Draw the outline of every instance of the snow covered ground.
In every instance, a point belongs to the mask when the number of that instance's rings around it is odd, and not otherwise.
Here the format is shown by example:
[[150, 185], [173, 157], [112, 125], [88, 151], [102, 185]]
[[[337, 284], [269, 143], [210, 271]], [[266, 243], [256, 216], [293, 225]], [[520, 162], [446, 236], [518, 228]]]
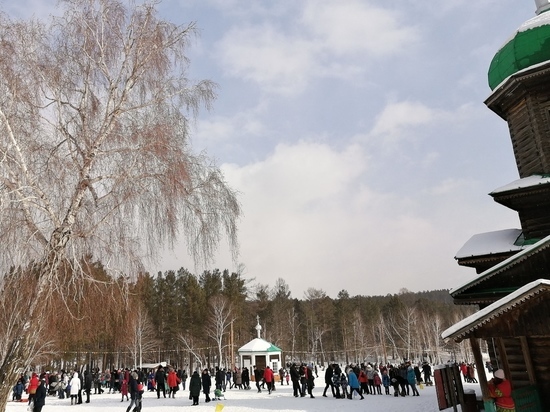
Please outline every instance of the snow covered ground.
[[[354, 398], [353, 400], [332, 398], [329, 390], [326, 398], [321, 396], [325, 385], [322, 374], [315, 380], [314, 399], [307, 397], [295, 398], [292, 393], [292, 385], [276, 386], [276, 391], [269, 395], [266, 390], [259, 394], [255, 389], [247, 390], [230, 389], [225, 392], [226, 400], [204, 403], [204, 394], [200, 399], [200, 406], [192, 407], [188, 391], [178, 391], [175, 398], [165, 398], [157, 399], [156, 393], [148, 392], [144, 394], [143, 405], [143, 411], [181, 412], [182, 408], [188, 408], [195, 412], [220, 412], [223, 404], [223, 412], [283, 411], [288, 412], [333, 412], [343, 410], [347, 412], [371, 411], [398, 412], [404, 411], [411, 412], [435, 412], [439, 411], [436, 398], [436, 391], [434, 385], [420, 390], [420, 397], [395, 397], [391, 395], [365, 395], [365, 399]], [[54, 397], [48, 397], [43, 412], [54, 412], [68, 410], [107, 412], [124, 412], [129, 405], [127, 401], [121, 402], [121, 394], [105, 394], [99, 395], [91, 395], [91, 403], [71, 406], [69, 398], [61, 400]], [[27, 403], [16, 402], [9, 402], [5, 412], [27, 412]], [[465, 384], [464, 389], [475, 389], [479, 396], [480, 391], [478, 386]], [[451, 407], [448, 411], [454, 411]]]

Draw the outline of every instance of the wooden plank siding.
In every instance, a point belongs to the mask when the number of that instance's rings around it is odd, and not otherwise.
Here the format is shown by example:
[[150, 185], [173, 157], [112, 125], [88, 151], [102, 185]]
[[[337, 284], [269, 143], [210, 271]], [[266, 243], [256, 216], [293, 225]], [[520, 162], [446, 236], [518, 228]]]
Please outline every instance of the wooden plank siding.
[[550, 85], [546, 76], [533, 75], [511, 80], [501, 91], [496, 93], [487, 100], [486, 104], [505, 119], [508, 123], [514, 153], [519, 174], [521, 178], [542, 173], [550, 173], [550, 124], [549, 120], [550, 100]]
[[524, 235], [526, 239], [541, 239], [550, 234], [550, 213], [547, 212], [550, 210], [550, 184], [542, 184], [508, 192], [495, 193], [491, 194], [495, 201], [505, 206], [518, 212], [519, 217]]
[[[550, 336], [541, 337], [501, 338], [503, 348], [505, 352], [501, 356], [501, 351], [498, 344], [493, 345], [492, 339], [487, 340], [491, 361], [494, 367], [498, 367], [509, 370], [509, 374], [514, 391], [518, 389], [528, 387], [533, 385], [533, 377], [542, 402], [550, 411]], [[527, 368], [532, 368], [531, 372], [535, 376], [531, 376]], [[524, 352], [524, 347], [528, 347], [528, 352]], [[503, 365], [507, 361], [508, 368]], [[525, 340], [523, 346], [521, 340]]]

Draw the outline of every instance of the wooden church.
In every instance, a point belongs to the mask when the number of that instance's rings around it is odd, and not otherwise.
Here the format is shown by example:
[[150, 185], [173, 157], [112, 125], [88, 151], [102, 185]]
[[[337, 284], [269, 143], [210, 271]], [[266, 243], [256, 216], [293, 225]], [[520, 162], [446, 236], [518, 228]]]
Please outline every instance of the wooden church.
[[[488, 78], [492, 93], [484, 103], [507, 123], [520, 179], [496, 189], [490, 194], [497, 203], [517, 211], [521, 228], [479, 234], [472, 237], [456, 255], [457, 264], [474, 268], [478, 276], [450, 291], [455, 304], [478, 305], [479, 311], [443, 332], [442, 337], [447, 340], [452, 339], [458, 342], [468, 339], [473, 350], [484, 400], [489, 400], [487, 382], [493, 376], [486, 376], [480, 349], [480, 339], [486, 340], [492, 365], [503, 369], [511, 382], [517, 411], [550, 411], [550, 141], [550, 0], [536, 0], [536, 16], [522, 24], [494, 56], [489, 69]], [[486, 401], [487, 411], [491, 406]]]

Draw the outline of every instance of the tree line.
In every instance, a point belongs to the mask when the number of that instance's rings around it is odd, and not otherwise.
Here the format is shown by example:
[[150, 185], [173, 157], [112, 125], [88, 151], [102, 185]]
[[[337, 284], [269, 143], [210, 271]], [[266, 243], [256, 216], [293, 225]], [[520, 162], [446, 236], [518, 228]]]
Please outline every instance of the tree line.
[[196, 275], [184, 268], [157, 274], [141, 273], [133, 281], [122, 277], [116, 280], [110, 279], [101, 263], [87, 264], [91, 280], [78, 287], [85, 289], [79, 298], [50, 313], [48, 322], [60, 333], [48, 334], [49, 350], [44, 354], [60, 364], [71, 363], [102, 367], [138, 366], [144, 363], [165, 361], [177, 367], [215, 366], [232, 367], [238, 364], [237, 349], [256, 337], [257, 318], [263, 328], [261, 337], [282, 349], [284, 362], [301, 361], [323, 364], [334, 361], [345, 363], [371, 362], [397, 363], [406, 359], [442, 363], [450, 359], [459, 361], [472, 359], [467, 346], [443, 342], [440, 336], [442, 331], [471, 313], [471, 308], [454, 305], [447, 290], [413, 292], [403, 289], [399, 293], [382, 296], [351, 296], [345, 289], [332, 299], [322, 289], [309, 288], [301, 298], [293, 297], [288, 284], [280, 277], [273, 286], [260, 284], [237, 273], [226, 270], [208, 270]]

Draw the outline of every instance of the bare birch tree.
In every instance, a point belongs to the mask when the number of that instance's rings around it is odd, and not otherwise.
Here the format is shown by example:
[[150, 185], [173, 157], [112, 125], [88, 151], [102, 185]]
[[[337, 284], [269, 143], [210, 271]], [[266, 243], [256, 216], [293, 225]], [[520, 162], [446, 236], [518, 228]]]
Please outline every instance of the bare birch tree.
[[[143, 307], [138, 305], [136, 309], [130, 312], [127, 318], [129, 323], [130, 335], [128, 341], [128, 348], [133, 358], [134, 366], [138, 367], [142, 367], [144, 353], [152, 352], [156, 348], [158, 348], [158, 341], [154, 326], [151, 321], [146, 311]], [[145, 362], [153, 362], [155, 359], [146, 358]]]
[[[204, 353], [204, 348], [198, 348], [197, 343], [194, 338], [190, 335], [182, 333], [177, 336], [179, 342], [184, 346], [184, 348], [191, 356], [196, 362], [198, 368], [202, 370], [202, 366], [207, 364], [207, 357], [205, 351]], [[192, 366], [193, 362], [191, 362], [190, 367], [190, 372], [194, 369]]]
[[[210, 310], [209, 322], [205, 329], [208, 336], [214, 340], [218, 354], [218, 366], [222, 367], [223, 361], [223, 351], [228, 346], [225, 342], [225, 338], [229, 331], [231, 324], [234, 320], [232, 308], [228, 298], [222, 295], [216, 295], [209, 300]], [[227, 366], [231, 367], [231, 362], [229, 362]]]
[[6, 273], [12, 267], [21, 273], [32, 270], [36, 278], [25, 316], [13, 327], [20, 331], [15, 338], [6, 336], [5, 349], [0, 360], [0, 410], [6, 404], [18, 368], [25, 366], [33, 349], [32, 337], [39, 322], [30, 321], [40, 316], [41, 303], [55, 285], [65, 286], [58, 278], [60, 263], [73, 267], [71, 281], [76, 284], [84, 272], [79, 264], [81, 256], [90, 255], [104, 263], [111, 274], [126, 277], [143, 269], [146, 261], [154, 261], [161, 247], [172, 247], [178, 235], [185, 237], [191, 255], [198, 260], [208, 260], [224, 233], [236, 251], [236, 225], [240, 209], [235, 193], [227, 186], [219, 169], [205, 156], [192, 154], [188, 140], [190, 120], [201, 107], [209, 107], [215, 95], [215, 85], [208, 81], [191, 82], [187, 78], [186, 47], [197, 31], [193, 23], [182, 27], [159, 19], [154, 2], [138, 5], [117, 0], [67, 0], [62, 2], [63, 14], [48, 24], [36, 21], [14, 22], [0, 13], [0, 240], [6, 247], [0, 255], [0, 273]]

